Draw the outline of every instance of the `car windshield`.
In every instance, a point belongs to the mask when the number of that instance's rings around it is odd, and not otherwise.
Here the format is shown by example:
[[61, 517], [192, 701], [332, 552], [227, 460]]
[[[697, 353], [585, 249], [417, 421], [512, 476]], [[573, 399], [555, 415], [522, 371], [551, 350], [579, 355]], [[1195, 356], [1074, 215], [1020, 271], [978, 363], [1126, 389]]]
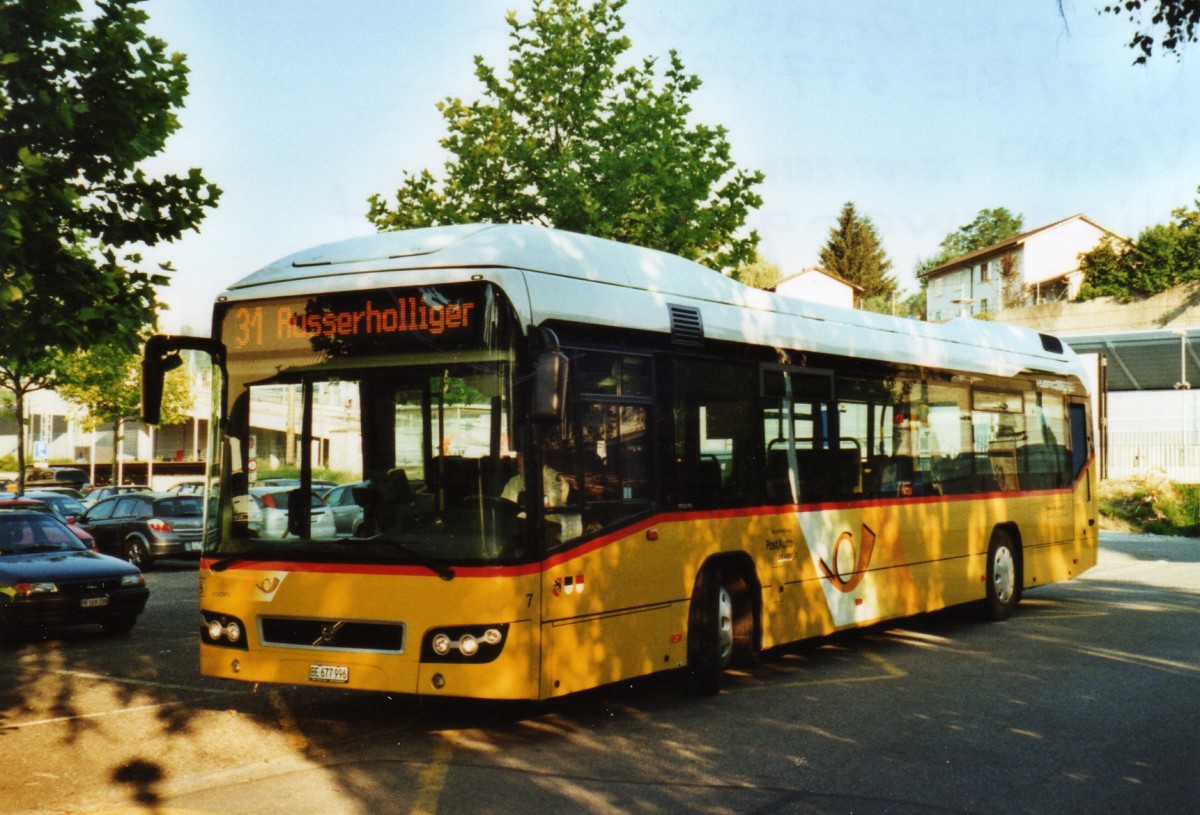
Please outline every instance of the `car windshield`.
[[53, 507], [64, 515], [71, 516], [80, 515], [86, 511], [86, 507], [79, 501], [68, 495], [49, 493], [32, 496], [34, 499], [40, 501]]
[[35, 512], [13, 513], [0, 513], [0, 555], [28, 554], [86, 549], [68, 527], [51, 515]]

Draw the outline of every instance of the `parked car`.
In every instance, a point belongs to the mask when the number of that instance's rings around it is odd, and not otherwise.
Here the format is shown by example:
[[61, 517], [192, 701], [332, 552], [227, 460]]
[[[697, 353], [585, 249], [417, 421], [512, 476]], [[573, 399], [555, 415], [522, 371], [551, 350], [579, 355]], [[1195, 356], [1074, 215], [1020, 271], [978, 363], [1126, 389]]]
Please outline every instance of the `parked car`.
[[55, 508], [49, 503], [37, 500], [27, 494], [22, 497], [15, 497], [5, 500], [0, 500], [0, 512], [38, 512], [51, 515], [66, 523], [71, 532], [90, 549], [96, 550], [94, 537], [72, 519], [67, 519]]
[[[248, 514], [248, 525], [253, 534], [265, 538], [288, 538], [288, 505], [289, 495], [295, 490], [285, 487], [253, 487], [249, 490], [253, 501]], [[310, 498], [311, 514], [311, 538], [331, 538], [336, 536], [336, 527], [333, 513], [322, 498], [314, 492]]]
[[180, 495], [203, 495], [205, 491], [205, 481], [185, 481], [173, 485], [164, 490], [167, 492]]
[[[269, 477], [259, 479], [253, 482], [252, 487], [270, 488], [289, 487], [293, 488], [300, 487], [300, 478], [285, 477]], [[311, 484], [312, 489], [320, 495], [332, 488], [337, 486], [337, 482], [321, 479], [312, 479]]]
[[156, 560], [163, 558], [199, 558], [203, 529], [203, 499], [198, 496], [181, 496], [152, 492], [131, 492], [106, 498], [91, 506], [80, 520], [80, 524], [94, 536], [100, 551], [118, 555], [145, 570], [151, 568]]
[[67, 486], [57, 486], [50, 484], [34, 484], [27, 486], [27, 490], [32, 489], [41, 492], [52, 492], [68, 496], [80, 501], [84, 500], [84, 495], [80, 490]]
[[354, 490], [363, 488], [367, 482], [360, 481], [336, 486], [325, 493], [323, 497], [334, 517], [336, 534], [340, 536], [356, 536], [364, 518], [364, 508], [356, 502]]
[[89, 550], [61, 520], [46, 512], [0, 511], [0, 639], [12, 637], [23, 631], [46, 626], [86, 624], [98, 624], [113, 632], [126, 632], [133, 628], [150, 595], [142, 574], [136, 566]]
[[150, 492], [151, 488], [145, 485], [110, 485], [93, 488], [83, 499], [83, 503], [88, 506], [93, 505], [106, 498], [119, 495], [131, 493]]
[[26, 471], [25, 487], [64, 487], [76, 490], [82, 495], [86, 493], [91, 487], [91, 480], [86, 470], [74, 467], [55, 466], [47, 468], [33, 468]]
[[27, 490], [24, 494], [24, 498], [41, 502], [50, 506], [65, 520], [70, 524], [77, 520], [86, 510], [85, 504], [78, 499], [64, 492], [39, 490]]

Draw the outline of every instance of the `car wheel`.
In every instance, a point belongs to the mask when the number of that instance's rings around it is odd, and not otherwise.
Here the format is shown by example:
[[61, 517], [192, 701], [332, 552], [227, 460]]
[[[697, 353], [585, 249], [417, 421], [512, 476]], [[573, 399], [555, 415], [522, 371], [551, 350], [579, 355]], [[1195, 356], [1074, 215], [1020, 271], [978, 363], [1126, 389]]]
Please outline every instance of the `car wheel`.
[[149, 554], [148, 548], [145, 542], [137, 538], [126, 541], [124, 558], [144, 572], [151, 569], [153, 562]]

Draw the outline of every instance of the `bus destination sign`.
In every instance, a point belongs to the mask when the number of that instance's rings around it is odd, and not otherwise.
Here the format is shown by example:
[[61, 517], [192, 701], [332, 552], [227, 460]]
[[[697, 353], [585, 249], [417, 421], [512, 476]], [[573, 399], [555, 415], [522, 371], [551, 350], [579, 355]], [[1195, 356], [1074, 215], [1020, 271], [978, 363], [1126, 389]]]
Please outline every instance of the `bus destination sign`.
[[352, 351], [361, 352], [400, 350], [410, 346], [460, 348], [476, 345], [481, 341], [494, 304], [495, 290], [488, 284], [461, 284], [411, 289], [373, 290], [246, 302], [233, 305], [225, 315], [223, 333], [226, 345], [231, 351], [286, 350], [322, 351], [339, 355]]

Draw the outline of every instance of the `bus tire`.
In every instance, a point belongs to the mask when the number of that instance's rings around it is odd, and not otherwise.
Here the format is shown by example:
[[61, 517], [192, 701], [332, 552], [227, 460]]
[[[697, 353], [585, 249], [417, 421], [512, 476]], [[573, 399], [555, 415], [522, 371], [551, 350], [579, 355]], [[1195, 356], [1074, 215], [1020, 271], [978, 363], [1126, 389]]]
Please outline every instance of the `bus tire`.
[[705, 695], [714, 695], [719, 693], [724, 672], [732, 660], [734, 644], [733, 598], [729, 590], [724, 584], [720, 567], [711, 565], [704, 568], [698, 578], [693, 592], [689, 613], [688, 642], [688, 673], [689, 685], [694, 692]]
[[1008, 618], [1019, 603], [1021, 596], [1022, 578], [1020, 566], [1020, 549], [1011, 533], [1004, 529], [996, 529], [992, 535], [987, 558], [985, 610], [989, 618], [995, 621], [1002, 621]]

